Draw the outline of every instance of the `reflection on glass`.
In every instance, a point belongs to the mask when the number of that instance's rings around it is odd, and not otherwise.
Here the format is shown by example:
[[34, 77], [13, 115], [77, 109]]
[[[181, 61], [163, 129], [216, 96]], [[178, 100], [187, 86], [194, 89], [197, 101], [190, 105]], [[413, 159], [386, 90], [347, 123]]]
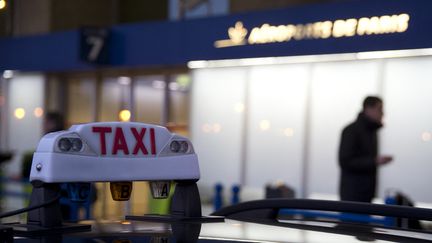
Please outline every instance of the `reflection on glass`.
[[131, 84], [131, 79], [130, 77], [122, 76], [118, 78], [118, 82], [120, 85], [124, 85], [126, 86]]
[[423, 132], [421, 138], [422, 136], [422, 140], [425, 142], [429, 142], [432, 138], [432, 134], [429, 132]]
[[169, 88], [171, 91], [175, 91], [179, 90], [180, 87], [178, 83], [174, 82], [170, 82], [169, 84]]
[[207, 123], [206, 123], [202, 125], [202, 131], [205, 133], [220, 133], [222, 129], [222, 125], [218, 123], [211, 124]]
[[212, 128], [210, 124], [206, 123], [202, 126], [202, 131], [205, 133], [210, 133], [212, 130]]
[[214, 125], [213, 123], [213, 129], [214, 133], [219, 133], [220, 132], [222, 128], [220, 124], [219, 123], [215, 123]]
[[42, 117], [44, 112], [42, 108], [40, 107], [38, 107], [34, 109], [34, 113], [35, 117], [39, 118]]
[[262, 120], [259, 124], [259, 126], [262, 131], [266, 131], [269, 130], [271, 125], [270, 126], [270, 121], [266, 120]]
[[234, 111], [238, 113], [240, 113], [244, 112], [245, 108], [245, 105], [243, 103], [239, 102], [235, 104], [234, 107]]
[[294, 130], [291, 128], [288, 128], [284, 129], [284, 135], [288, 137], [292, 137], [294, 134]]
[[164, 81], [158, 80], [154, 80], [152, 83], [153, 88], [158, 89], [164, 89], [166, 85]]

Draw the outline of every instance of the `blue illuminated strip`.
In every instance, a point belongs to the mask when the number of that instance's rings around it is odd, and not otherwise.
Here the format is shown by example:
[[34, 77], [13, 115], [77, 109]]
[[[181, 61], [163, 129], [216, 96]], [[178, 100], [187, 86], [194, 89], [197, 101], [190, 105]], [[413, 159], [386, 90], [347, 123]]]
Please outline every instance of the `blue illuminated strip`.
[[282, 209], [278, 212], [280, 216], [301, 216], [305, 218], [315, 218], [332, 219], [336, 219], [342, 221], [358, 222], [367, 223], [372, 223], [379, 224], [387, 226], [394, 226], [391, 221], [387, 220], [392, 217], [375, 217], [367, 215], [356, 214], [342, 213], [333, 213], [314, 211], [303, 210], [291, 209]]

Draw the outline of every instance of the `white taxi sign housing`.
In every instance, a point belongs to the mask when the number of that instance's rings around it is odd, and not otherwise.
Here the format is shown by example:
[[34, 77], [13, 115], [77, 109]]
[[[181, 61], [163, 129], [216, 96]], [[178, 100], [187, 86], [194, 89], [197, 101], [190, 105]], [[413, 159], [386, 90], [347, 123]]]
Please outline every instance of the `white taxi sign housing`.
[[103, 123], [93, 123], [74, 125], [69, 130], [46, 134], [41, 140], [33, 157], [30, 181], [41, 181], [46, 183], [61, 182], [132, 181], [188, 180], [198, 180], [200, 176], [197, 157], [190, 142], [187, 138], [170, 133], [165, 127], [147, 124], [130, 122], [107, 122]]

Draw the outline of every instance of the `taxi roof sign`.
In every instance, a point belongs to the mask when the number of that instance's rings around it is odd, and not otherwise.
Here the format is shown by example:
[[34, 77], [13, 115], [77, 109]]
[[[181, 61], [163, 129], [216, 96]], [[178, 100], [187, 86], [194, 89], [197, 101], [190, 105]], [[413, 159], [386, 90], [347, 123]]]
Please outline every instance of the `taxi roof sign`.
[[101, 123], [91, 123], [76, 125], [67, 130], [48, 134], [41, 139], [34, 155], [30, 177], [30, 181], [55, 182], [85, 182], [108, 181], [149, 181], [172, 180], [198, 180], [200, 176], [197, 157], [190, 142], [187, 138], [171, 133], [164, 127], [148, 124], [132, 122], [103, 122]]

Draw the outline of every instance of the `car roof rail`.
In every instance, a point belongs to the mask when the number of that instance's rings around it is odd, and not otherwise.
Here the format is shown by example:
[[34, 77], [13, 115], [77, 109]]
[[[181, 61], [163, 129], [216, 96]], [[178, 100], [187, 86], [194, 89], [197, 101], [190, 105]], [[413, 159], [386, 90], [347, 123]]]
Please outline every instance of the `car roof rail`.
[[345, 201], [317, 200], [315, 199], [264, 199], [245, 202], [225, 207], [212, 213], [213, 216], [224, 216], [227, 218], [254, 218], [258, 217], [271, 219], [275, 219], [279, 209], [297, 209], [312, 210], [327, 211], [347, 213], [363, 214], [385, 216], [400, 218], [405, 218], [432, 221], [432, 209], [411, 207], [405, 206], [376, 204], [359, 202]]

